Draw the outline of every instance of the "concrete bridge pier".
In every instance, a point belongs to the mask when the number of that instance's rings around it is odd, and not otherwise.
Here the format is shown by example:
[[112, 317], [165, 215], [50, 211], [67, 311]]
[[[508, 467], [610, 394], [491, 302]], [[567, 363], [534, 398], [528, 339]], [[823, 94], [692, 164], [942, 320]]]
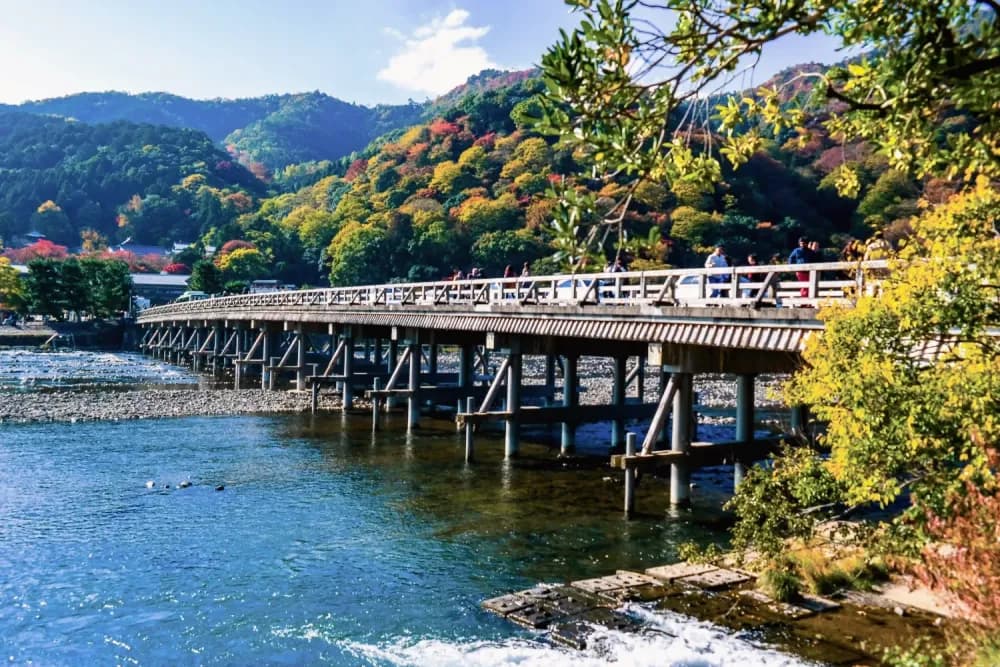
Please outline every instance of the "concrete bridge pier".
[[517, 456], [519, 449], [519, 414], [521, 403], [522, 359], [520, 340], [514, 337], [510, 342], [509, 363], [507, 369], [507, 384], [506, 411], [509, 415], [505, 420], [505, 458], [509, 459]]
[[221, 373], [222, 367], [222, 348], [225, 342], [225, 327], [220, 323], [216, 322], [213, 325], [214, 336], [213, 334], [211, 361], [211, 370], [214, 377], [218, 377]]
[[[673, 398], [671, 451], [687, 454], [691, 448], [691, 427], [693, 403], [693, 374], [689, 372], [675, 372], [673, 376], [677, 390]], [[690, 504], [690, 465], [685, 461], [676, 461], [671, 464], [670, 479], [670, 504], [676, 506], [686, 506]]]
[[[754, 432], [755, 374], [745, 373], [737, 375], [737, 389], [736, 428], [735, 439], [741, 443], [749, 446], [754, 439]], [[746, 464], [737, 458], [734, 462], [734, 491], [740, 484], [746, 475]]]
[[[352, 378], [354, 370], [354, 344], [355, 342], [352, 329], [348, 326], [343, 337], [344, 347], [343, 370], [344, 380], [342, 384], [342, 411], [345, 412], [353, 408], [354, 391]], [[366, 342], [366, 357], [369, 348]]]
[[791, 407], [790, 412], [790, 429], [791, 433], [797, 436], [809, 439], [809, 435], [807, 430], [808, 420], [809, 419], [807, 406], [799, 404]]
[[555, 389], [555, 369], [558, 357], [550, 352], [545, 355], [545, 383], [546, 393], [545, 397], [547, 402], [546, 404], [551, 404], [554, 399]]
[[[563, 357], [563, 394], [562, 398], [563, 406], [571, 409], [577, 407], [579, 402], [577, 365], [578, 356], [574, 354], [568, 354]], [[561, 436], [560, 455], [567, 455], [575, 450], [575, 436], [576, 426], [575, 422], [563, 421], [561, 425]]]
[[273, 389], [272, 375], [273, 371], [270, 366], [271, 358], [278, 348], [278, 334], [273, 325], [264, 322], [261, 326], [262, 340], [261, 386], [262, 390]]
[[409, 377], [408, 386], [409, 394], [407, 402], [407, 427], [408, 433], [418, 427], [420, 414], [419, 388], [420, 384], [420, 373], [422, 358], [421, 347], [418, 332], [414, 332], [409, 345]]
[[643, 355], [639, 355], [635, 358], [637, 359], [636, 376], [636, 395], [639, 403], [644, 402], [645, 390], [645, 375], [646, 357]]
[[192, 336], [191, 361], [192, 371], [198, 373], [201, 368], [201, 359], [198, 350], [200, 349], [203, 329], [200, 325], [195, 325]]
[[438, 354], [439, 348], [432, 330], [430, 341], [428, 345], [428, 372], [434, 377], [438, 371]]
[[474, 375], [473, 370], [474, 366], [475, 348], [473, 344], [466, 343], [461, 345], [459, 353], [459, 369], [458, 386], [465, 388], [469, 388], [473, 386], [474, 382]]
[[306, 379], [306, 333], [304, 328], [300, 325], [295, 327], [294, 331], [295, 335], [296, 357], [296, 390], [303, 391], [307, 388]]
[[241, 377], [242, 365], [239, 363], [244, 349], [243, 345], [244, 333], [241, 327], [237, 325], [234, 332], [234, 348], [233, 357], [234, 379], [234, 389], [239, 390], [241, 387]]
[[612, 422], [611, 443], [611, 449], [616, 450], [625, 444], [625, 422], [624, 413], [627, 385], [626, 374], [627, 356], [619, 354], [613, 357], [614, 369], [614, 378], [612, 390], [612, 403], [615, 407], [616, 414]]

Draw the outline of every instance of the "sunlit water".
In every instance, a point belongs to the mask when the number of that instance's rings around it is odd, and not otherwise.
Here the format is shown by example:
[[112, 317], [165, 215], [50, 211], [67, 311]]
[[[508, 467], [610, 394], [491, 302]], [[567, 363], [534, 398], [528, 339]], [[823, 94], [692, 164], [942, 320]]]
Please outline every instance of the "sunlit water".
[[462, 443], [445, 423], [431, 424], [418, 437], [406, 438], [395, 422], [373, 437], [367, 418], [289, 416], [169, 419], [111, 423], [0, 425], [0, 657], [10, 664], [66, 665], [123, 664], [546, 665], [793, 665], [800, 661], [699, 621], [635, 607], [630, 610], [649, 630], [641, 635], [604, 632], [594, 648], [582, 653], [552, 645], [543, 634], [522, 630], [479, 609], [481, 600], [541, 582], [560, 582], [670, 561], [680, 541], [718, 539], [707, 512], [671, 517], [663, 512], [664, 490], [644, 486], [638, 520], [626, 522], [621, 517], [621, 490], [598, 465], [559, 463], [545, 447], [526, 445], [522, 459], [504, 464], [499, 440], [479, 438], [475, 465], [463, 464]]

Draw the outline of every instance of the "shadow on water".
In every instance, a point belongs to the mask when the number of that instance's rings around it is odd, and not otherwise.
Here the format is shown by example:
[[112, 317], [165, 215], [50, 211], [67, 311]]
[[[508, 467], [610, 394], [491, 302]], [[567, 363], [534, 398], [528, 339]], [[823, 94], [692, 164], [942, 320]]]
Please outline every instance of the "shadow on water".
[[[337, 474], [364, 469], [372, 481], [372, 495], [393, 495], [392, 505], [401, 513], [414, 513], [433, 524], [436, 538], [449, 542], [485, 541], [494, 544], [500, 557], [516, 562], [525, 582], [556, 581], [602, 575], [620, 568], [643, 568], [675, 559], [677, 546], [684, 541], [724, 543], [726, 516], [720, 509], [725, 493], [702, 494], [690, 510], [669, 510], [668, 482], [647, 475], [640, 485], [638, 511], [629, 521], [623, 517], [622, 472], [609, 469], [607, 456], [581, 455], [564, 458], [550, 445], [522, 441], [518, 458], [505, 461], [502, 435], [486, 432], [477, 434], [474, 463], [464, 462], [464, 440], [449, 421], [425, 421], [413, 435], [405, 434], [405, 424], [395, 417], [373, 434], [367, 414], [302, 416], [282, 422], [282, 438], [307, 442], [321, 451], [324, 464]], [[700, 473], [706, 489], [716, 472], [709, 470]]]

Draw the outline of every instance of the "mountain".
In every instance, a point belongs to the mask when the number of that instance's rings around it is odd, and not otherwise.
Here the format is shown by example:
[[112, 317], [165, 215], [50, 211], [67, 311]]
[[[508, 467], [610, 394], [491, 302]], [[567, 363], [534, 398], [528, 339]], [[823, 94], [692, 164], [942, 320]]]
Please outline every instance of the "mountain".
[[0, 237], [6, 241], [31, 231], [40, 231], [58, 244], [77, 245], [83, 228], [90, 228], [112, 241], [130, 236], [139, 243], [191, 240], [212, 226], [219, 225], [252, 206], [253, 199], [264, 194], [264, 185], [203, 133], [195, 130], [121, 121], [93, 125], [61, 118], [0, 109]]
[[265, 97], [231, 100], [222, 99], [196, 100], [162, 92], [153, 92], [137, 94], [110, 91], [80, 93], [61, 97], [23, 103], [16, 108], [24, 112], [69, 118], [89, 123], [106, 123], [119, 120], [192, 129], [202, 131], [215, 141], [220, 142], [229, 134], [279, 109], [283, 96], [274, 95]]
[[224, 99], [196, 100], [161, 92], [131, 94], [113, 92], [83, 93], [26, 103], [8, 108], [34, 114], [56, 116], [91, 123], [106, 123], [120, 120], [198, 130], [205, 133], [213, 140], [230, 148], [243, 164], [261, 163], [267, 170], [275, 170], [290, 164], [309, 161], [334, 160], [362, 149], [381, 134], [420, 121], [423, 106], [415, 104], [368, 107], [345, 102], [322, 93], [285, 94], [233, 100]]
[[325, 160], [334, 161], [363, 149], [377, 138], [393, 130], [404, 128], [432, 117], [472, 94], [508, 87], [529, 77], [532, 71], [514, 72], [484, 70], [432, 103], [367, 106], [349, 103], [320, 92], [272, 95], [253, 98], [195, 100], [163, 92], [132, 94], [114, 91], [81, 93], [25, 103], [16, 106], [0, 105], [2, 109], [67, 118], [89, 123], [106, 123], [120, 120], [198, 130], [227, 148], [243, 165], [252, 166], [261, 177], [292, 164]]
[[291, 164], [324, 160], [335, 160], [362, 149], [376, 138], [394, 129], [405, 127], [419, 121], [422, 117], [423, 107], [417, 104], [399, 105], [380, 105], [372, 108], [348, 103], [317, 92], [294, 95], [284, 95], [276, 98], [277, 104], [274, 109], [230, 133], [225, 139], [226, 147], [245, 164], [259, 162], [271, 170]]
[[[236, 101], [192, 101], [158, 94], [74, 96], [78, 104], [48, 100], [45, 109], [89, 114], [98, 119], [128, 112], [140, 117], [199, 123], [216, 133], [123, 121], [95, 124], [0, 109], [0, 237], [7, 239], [34, 229], [70, 245], [88, 227], [115, 241], [130, 236], [137, 242], [197, 241], [221, 248], [231, 241], [254, 247], [264, 271], [288, 282], [318, 284], [328, 276], [334, 284], [437, 278], [474, 265], [496, 276], [507, 266], [531, 260], [536, 271], [565, 268], [549, 257], [556, 251], [577, 257], [581, 250], [573, 228], [552, 223], [557, 200], [551, 189], [564, 187], [591, 198], [598, 213], [626, 195], [622, 182], [602, 182], [589, 177], [584, 159], [531, 130], [543, 84], [532, 72], [485, 72], [432, 103], [369, 108], [343, 102], [317, 92]], [[842, 145], [822, 127], [823, 108], [805, 118], [803, 127], [783, 130], [737, 171], [724, 170], [724, 183], [703, 189], [689, 183], [644, 184], [632, 194], [632, 207], [627, 216], [628, 247], [634, 268], [701, 264], [706, 247], [721, 241], [738, 261], [755, 251], [762, 258], [781, 256], [801, 233], [820, 240], [831, 258], [848, 237], [895, 224], [901, 229], [923, 186], [889, 170], [864, 144]], [[845, 161], [857, 169], [862, 195], [858, 200], [838, 198], [831, 184]], [[600, 267], [615, 250], [618, 234], [605, 234], [603, 247], [589, 258], [588, 268]], [[807, 94], [796, 74], [802, 67], [783, 72], [776, 81], [792, 83], [789, 101]]]

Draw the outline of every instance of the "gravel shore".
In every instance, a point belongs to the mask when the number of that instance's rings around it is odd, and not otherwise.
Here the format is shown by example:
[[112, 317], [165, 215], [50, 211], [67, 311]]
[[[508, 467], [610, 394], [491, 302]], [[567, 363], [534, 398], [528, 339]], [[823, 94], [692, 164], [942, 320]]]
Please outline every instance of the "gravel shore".
[[[29, 392], [4, 390], [0, 391], [0, 423], [21, 423], [67, 421], [117, 420], [206, 415], [228, 415], [306, 412], [310, 410], [310, 394], [306, 392], [216, 389], [207, 390], [189, 389], [146, 389], [118, 391], [61, 391]], [[328, 394], [321, 397], [320, 409], [328, 410], [340, 406], [339, 399]]]
[[[310, 393], [286, 390], [268, 391], [257, 389], [234, 390], [230, 389], [160, 388], [144, 389], [24, 391], [0, 388], [0, 423], [142, 419], [202, 415], [226, 415], [309, 412], [310, 408]], [[580, 396], [581, 403], [591, 405], [611, 402], [614, 364], [610, 359], [586, 357], [579, 361], [578, 374], [585, 389]], [[735, 405], [735, 381], [731, 376], [704, 375], [696, 377], [695, 390], [698, 394], [697, 405], [709, 408], [727, 408]], [[757, 379], [756, 402], [758, 407], [769, 408], [779, 407], [769, 395], [782, 378], [766, 376]], [[526, 360], [524, 371], [526, 384], [544, 384], [544, 359], [529, 356]], [[646, 403], [656, 401], [658, 381], [653, 368], [647, 367], [644, 386]], [[320, 394], [320, 411], [338, 410], [341, 406], [339, 396], [326, 387]], [[439, 363], [442, 371], [457, 370], [457, 358], [442, 353]], [[732, 421], [732, 417], [700, 415], [701, 423], [724, 423]], [[356, 399], [355, 407], [363, 409], [367, 401]], [[635, 396], [635, 388], [630, 386], [628, 395]]]

